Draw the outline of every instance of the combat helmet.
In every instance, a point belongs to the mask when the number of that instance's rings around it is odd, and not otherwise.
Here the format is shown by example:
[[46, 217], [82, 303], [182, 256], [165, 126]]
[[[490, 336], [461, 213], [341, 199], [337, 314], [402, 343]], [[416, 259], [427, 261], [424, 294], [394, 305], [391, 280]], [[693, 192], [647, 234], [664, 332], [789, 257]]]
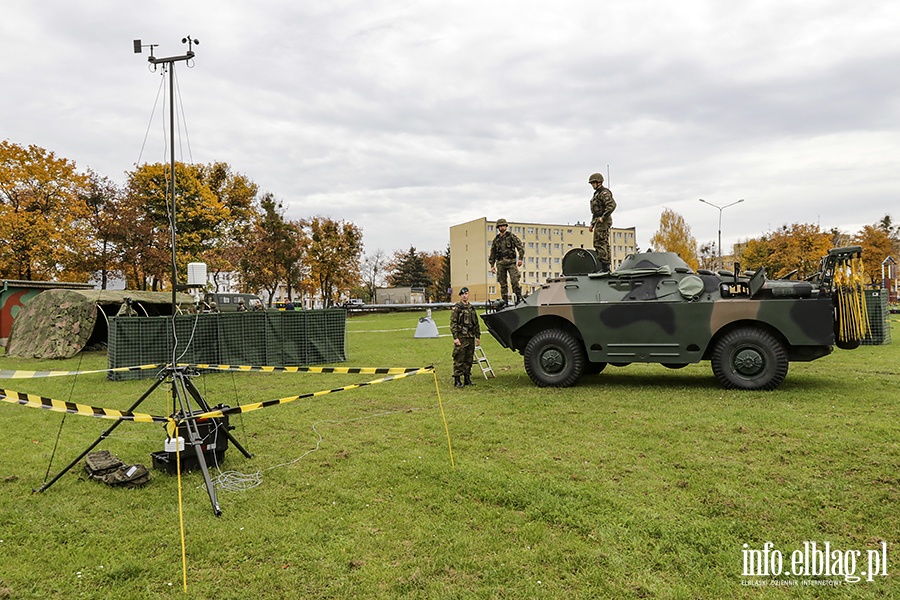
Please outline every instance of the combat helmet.
[[502, 225], [507, 225], [508, 227], [508, 223], [506, 219], [505, 218], [501, 218], [497, 220], [496, 225], [498, 228]]
[[604, 180], [603, 175], [600, 173], [595, 173], [589, 176], [589, 183], [593, 183], [595, 182], [600, 183], [602, 184]]

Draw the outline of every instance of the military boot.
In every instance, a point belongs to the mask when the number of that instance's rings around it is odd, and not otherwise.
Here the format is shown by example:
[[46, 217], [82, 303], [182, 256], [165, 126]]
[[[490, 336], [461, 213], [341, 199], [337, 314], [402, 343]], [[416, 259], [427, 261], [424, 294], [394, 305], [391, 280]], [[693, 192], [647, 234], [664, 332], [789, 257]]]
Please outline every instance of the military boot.
[[464, 378], [464, 385], [468, 386], [469, 385], [473, 386], [476, 384], [471, 381], [471, 376], [469, 375], [465, 375]]
[[464, 385], [461, 381], [459, 376], [454, 376], [454, 387], [459, 388], [460, 388], [464, 387]]

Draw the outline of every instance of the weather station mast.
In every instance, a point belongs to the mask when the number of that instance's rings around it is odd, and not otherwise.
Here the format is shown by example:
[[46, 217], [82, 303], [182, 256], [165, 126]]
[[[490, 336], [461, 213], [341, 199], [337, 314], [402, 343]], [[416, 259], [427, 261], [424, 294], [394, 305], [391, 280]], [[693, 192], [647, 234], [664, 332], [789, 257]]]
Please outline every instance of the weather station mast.
[[[169, 128], [170, 158], [169, 198], [169, 213], [171, 236], [171, 271], [172, 293], [173, 323], [174, 329], [174, 317], [177, 304], [177, 292], [179, 288], [177, 281], [175, 201], [176, 194], [175, 177], [175, 157], [174, 146], [175, 134], [174, 67], [176, 62], [184, 61], [188, 64], [195, 56], [192, 46], [201, 44], [199, 40], [186, 35], [181, 42], [188, 44], [188, 50], [184, 55], [161, 58], [154, 57], [154, 50], [159, 44], [142, 45], [140, 38], [133, 41], [134, 54], [141, 54], [144, 47], [151, 49], [148, 61], [155, 71], [157, 65], [163, 65], [163, 69], [167, 70], [169, 87]], [[175, 365], [175, 349], [173, 345], [173, 357], [172, 364]]]

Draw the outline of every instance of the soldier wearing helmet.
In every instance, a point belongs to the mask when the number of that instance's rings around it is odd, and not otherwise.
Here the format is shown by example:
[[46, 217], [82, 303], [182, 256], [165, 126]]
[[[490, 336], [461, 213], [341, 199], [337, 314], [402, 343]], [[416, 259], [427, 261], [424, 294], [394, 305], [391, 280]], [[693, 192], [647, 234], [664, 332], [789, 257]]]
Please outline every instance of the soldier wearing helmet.
[[511, 283], [517, 301], [522, 299], [520, 284], [520, 276], [518, 268], [523, 265], [524, 255], [524, 244], [516, 235], [508, 231], [508, 224], [505, 218], [500, 218], [496, 223], [498, 232], [492, 243], [489, 258], [492, 273], [496, 274], [500, 286], [501, 296], [505, 302], [509, 302], [507, 275]]
[[595, 190], [590, 202], [592, 217], [589, 231], [593, 231], [593, 243], [600, 262], [599, 271], [611, 271], [611, 255], [609, 241], [609, 235], [612, 224], [612, 214], [616, 207], [616, 203], [610, 190], [602, 185], [604, 181], [602, 174], [596, 173], [589, 176], [589, 183]]

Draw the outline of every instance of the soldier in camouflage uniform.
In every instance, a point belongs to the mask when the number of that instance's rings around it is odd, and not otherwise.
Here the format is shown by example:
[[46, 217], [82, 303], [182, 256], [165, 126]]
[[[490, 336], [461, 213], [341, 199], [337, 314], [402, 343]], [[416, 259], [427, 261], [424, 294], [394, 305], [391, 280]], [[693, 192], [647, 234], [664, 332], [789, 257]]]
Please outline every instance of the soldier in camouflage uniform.
[[497, 226], [498, 232], [492, 243], [489, 259], [492, 273], [496, 274], [500, 287], [501, 295], [504, 301], [509, 302], [507, 273], [512, 284], [513, 292], [516, 297], [517, 301], [523, 299], [519, 282], [520, 278], [518, 267], [522, 266], [524, 257], [524, 245], [516, 235], [508, 231], [508, 222], [502, 218], [497, 220]]
[[462, 287], [459, 293], [461, 301], [454, 305], [451, 312], [450, 323], [451, 334], [454, 340], [453, 359], [453, 374], [455, 387], [460, 388], [466, 385], [474, 385], [471, 379], [471, 370], [474, 358], [475, 347], [480, 344], [480, 324], [475, 308], [468, 302], [469, 292], [468, 287]]
[[595, 190], [590, 203], [592, 218], [589, 230], [593, 232], [593, 243], [599, 259], [601, 272], [611, 270], [611, 254], [609, 242], [609, 235], [612, 224], [612, 214], [616, 207], [616, 203], [610, 190], [602, 186], [604, 179], [601, 173], [594, 173], [589, 178], [589, 183]]

